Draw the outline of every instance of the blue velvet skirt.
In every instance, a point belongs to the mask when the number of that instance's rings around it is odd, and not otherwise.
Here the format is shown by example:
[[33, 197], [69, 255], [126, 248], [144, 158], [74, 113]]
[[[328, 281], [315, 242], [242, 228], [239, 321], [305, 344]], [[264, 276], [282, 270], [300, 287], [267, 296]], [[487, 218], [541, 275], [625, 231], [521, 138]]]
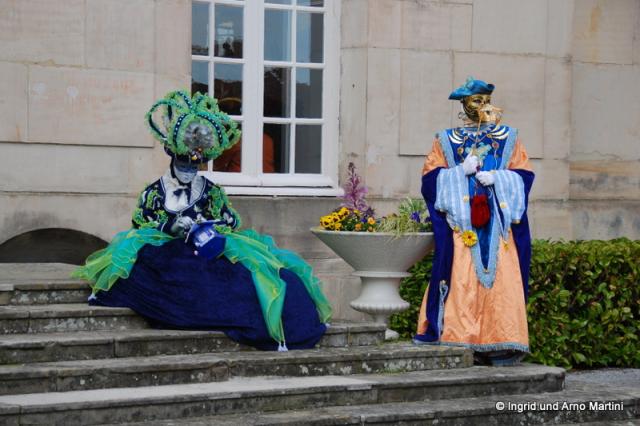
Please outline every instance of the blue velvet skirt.
[[[160, 246], [146, 245], [138, 252], [138, 257], [128, 278], [119, 280], [107, 291], [98, 291], [90, 303], [95, 305], [130, 308], [147, 319], [155, 328], [221, 330], [232, 340], [264, 350], [276, 350], [279, 344], [269, 336], [250, 271], [239, 263], [232, 264], [224, 255], [211, 261], [193, 254], [193, 249], [178, 238]], [[305, 349], [314, 347], [326, 331], [326, 325], [320, 322], [317, 310], [303, 283], [297, 275], [286, 269], [280, 269], [280, 276], [287, 284], [282, 315], [282, 319], [286, 344], [289, 349]]]

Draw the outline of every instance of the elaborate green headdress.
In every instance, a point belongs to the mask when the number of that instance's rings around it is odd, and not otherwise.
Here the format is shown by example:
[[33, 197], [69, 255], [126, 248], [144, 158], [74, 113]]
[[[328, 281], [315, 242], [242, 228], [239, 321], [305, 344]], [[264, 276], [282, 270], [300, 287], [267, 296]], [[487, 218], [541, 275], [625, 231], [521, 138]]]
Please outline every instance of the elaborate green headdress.
[[[191, 98], [186, 91], [174, 91], [155, 103], [146, 115], [146, 120], [153, 136], [162, 143], [167, 153], [178, 160], [194, 163], [202, 163], [217, 158], [222, 152], [231, 147], [240, 139], [241, 132], [237, 127], [237, 123], [226, 114], [219, 109], [216, 99], [196, 92]], [[162, 120], [162, 124], [157, 123], [158, 118]]]

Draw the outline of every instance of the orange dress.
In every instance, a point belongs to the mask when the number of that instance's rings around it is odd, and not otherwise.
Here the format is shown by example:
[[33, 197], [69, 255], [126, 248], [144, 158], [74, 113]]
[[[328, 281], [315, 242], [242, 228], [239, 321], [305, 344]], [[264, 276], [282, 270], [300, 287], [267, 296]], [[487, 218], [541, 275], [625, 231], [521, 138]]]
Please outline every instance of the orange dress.
[[[416, 337], [425, 336], [429, 327], [428, 309], [437, 305], [428, 302], [430, 295], [444, 299], [438, 307], [443, 311], [438, 314], [440, 322], [439, 339], [432, 339], [432, 343], [469, 347], [481, 352], [513, 349], [523, 352], [528, 352], [528, 334], [524, 288], [517, 247], [510, 229], [506, 239], [502, 234], [499, 239], [493, 284], [490, 288], [480, 283], [471, 250], [465, 243], [459, 230], [452, 229], [453, 257], [449, 281], [439, 281], [441, 292], [425, 292], [418, 320]], [[423, 169], [423, 176], [439, 168], [450, 168], [439, 137], [433, 142], [433, 148], [426, 158]], [[520, 141], [516, 139], [506, 169], [531, 171], [531, 166], [525, 150]], [[440, 247], [436, 239], [436, 251]]]

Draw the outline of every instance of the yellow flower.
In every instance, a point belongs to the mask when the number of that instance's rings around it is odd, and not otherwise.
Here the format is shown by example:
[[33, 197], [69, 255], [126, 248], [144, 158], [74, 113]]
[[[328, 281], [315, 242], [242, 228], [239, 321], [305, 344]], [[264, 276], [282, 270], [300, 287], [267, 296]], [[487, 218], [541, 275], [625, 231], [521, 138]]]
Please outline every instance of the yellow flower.
[[338, 222], [336, 224], [335, 222], [334, 228], [337, 232], [338, 231], [342, 228], [342, 223]]
[[373, 217], [369, 217], [367, 221], [368, 224], [370, 225], [374, 225], [376, 223], [374, 218]]
[[470, 230], [469, 230], [462, 232], [462, 238], [463, 242], [466, 246], [470, 247], [474, 246], [477, 242], [478, 238], [477, 239], [477, 235], [474, 231]]
[[344, 207], [343, 207], [338, 211], [338, 215], [341, 217], [344, 217], [348, 215], [349, 213], [349, 212], [348, 208]]
[[355, 230], [357, 231], [361, 231], [362, 229], [362, 223], [358, 223], [356, 224], [355, 225]]
[[374, 230], [372, 226], [369, 226], [367, 230], [369, 231], [367, 232], [373, 232], [373, 230]]
[[320, 222], [321, 226], [326, 229], [329, 229], [333, 223], [334, 222], [332, 218], [328, 215], [326, 216], [321, 217]]

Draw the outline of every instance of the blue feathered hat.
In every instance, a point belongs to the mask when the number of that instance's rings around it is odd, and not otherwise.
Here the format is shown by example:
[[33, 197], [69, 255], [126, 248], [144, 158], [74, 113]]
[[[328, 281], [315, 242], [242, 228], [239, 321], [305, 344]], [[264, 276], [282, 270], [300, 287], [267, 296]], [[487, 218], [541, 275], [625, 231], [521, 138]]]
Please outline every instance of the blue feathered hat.
[[468, 77], [465, 83], [461, 86], [453, 91], [449, 96], [449, 100], [461, 100], [468, 96], [480, 94], [491, 94], [495, 87], [493, 84], [489, 84], [481, 80], [474, 79], [473, 77]]

